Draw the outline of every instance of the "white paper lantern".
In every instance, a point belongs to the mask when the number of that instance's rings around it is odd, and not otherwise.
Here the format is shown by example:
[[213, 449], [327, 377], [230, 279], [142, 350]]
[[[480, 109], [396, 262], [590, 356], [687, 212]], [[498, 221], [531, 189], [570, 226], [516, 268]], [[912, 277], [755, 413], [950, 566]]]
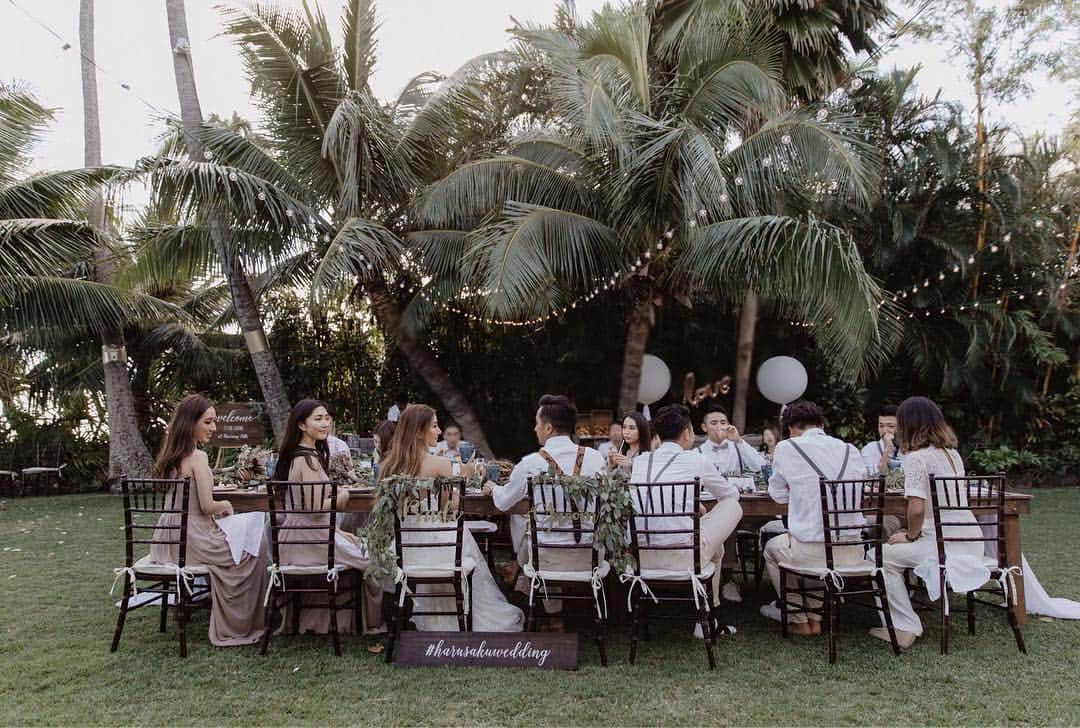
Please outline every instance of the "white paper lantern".
[[759, 367], [757, 375], [757, 386], [762, 395], [767, 399], [775, 403], [783, 405], [794, 401], [801, 397], [807, 388], [808, 376], [805, 367], [796, 359], [786, 356], [776, 356], [767, 360]]
[[669, 368], [662, 360], [655, 356], [646, 354], [643, 358], [638, 396], [638, 401], [646, 405], [651, 404], [661, 399], [668, 393], [671, 383], [671, 374]]

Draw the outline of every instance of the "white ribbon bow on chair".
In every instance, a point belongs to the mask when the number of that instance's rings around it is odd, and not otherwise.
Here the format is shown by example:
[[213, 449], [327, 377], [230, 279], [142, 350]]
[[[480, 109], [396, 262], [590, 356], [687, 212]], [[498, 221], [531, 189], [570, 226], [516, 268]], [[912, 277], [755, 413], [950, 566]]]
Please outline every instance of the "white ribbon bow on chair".
[[1015, 576], [1023, 574], [1021, 567], [1016, 565], [1011, 565], [1002, 569], [997, 581], [1006, 595], [1007, 603], [1011, 606], [1016, 606], [1018, 602], [1017, 592], [1015, 580]]
[[193, 583], [195, 576], [184, 567], [180, 567], [177, 563], [173, 565], [177, 587], [177, 599], [180, 600], [181, 596], [181, 586], [187, 592], [189, 596], [193, 595], [192, 583]]
[[327, 569], [326, 578], [328, 582], [333, 582], [335, 593], [337, 590], [337, 586], [340, 572], [342, 571], [343, 567], [339, 565], [336, 565], [332, 568]]
[[700, 599], [708, 600], [708, 595], [705, 586], [695, 572], [689, 568], [688, 573], [692, 588], [692, 595], [694, 599], [695, 609], [701, 610]]
[[284, 574], [276, 563], [271, 563], [267, 568], [269, 579], [264, 599], [264, 607], [268, 605], [270, 601], [274, 587], [284, 588]]
[[825, 568], [821, 579], [823, 582], [827, 579], [831, 581], [836, 590], [843, 591], [845, 587], [845, 581], [842, 575], [834, 569]]
[[394, 580], [395, 585], [400, 585], [401, 589], [398, 601], [398, 606], [400, 607], [404, 605], [407, 594], [412, 593], [407, 583], [407, 575], [405, 571], [398, 566]]
[[539, 571], [532, 569], [532, 572], [530, 576], [530, 584], [529, 605], [533, 607], [535, 593], [538, 587], [543, 590], [545, 600], [550, 599], [546, 583], [543, 577]]
[[[594, 603], [597, 609], [598, 616], [602, 619], [606, 619], [607, 613], [606, 594], [603, 588], [603, 579], [600, 573], [599, 567], [593, 569], [590, 581], [593, 593]], [[601, 611], [601, 600], [603, 603], [603, 608]]]
[[622, 573], [619, 577], [621, 583], [630, 583], [627, 596], [627, 611], [632, 612], [632, 596], [635, 586], [640, 586], [643, 595], [648, 596], [658, 605], [659, 601], [656, 596], [648, 586], [645, 580], [639, 575], [632, 573]]
[[109, 595], [112, 596], [116, 588], [125, 574], [130, 577], [133, 591], [133, 596], [138, 596], [138, 592], [135, 572], [133, 567], [122, 567], [114, 568], [113, 571], [115, 576], [114, 581], [109, 591]]

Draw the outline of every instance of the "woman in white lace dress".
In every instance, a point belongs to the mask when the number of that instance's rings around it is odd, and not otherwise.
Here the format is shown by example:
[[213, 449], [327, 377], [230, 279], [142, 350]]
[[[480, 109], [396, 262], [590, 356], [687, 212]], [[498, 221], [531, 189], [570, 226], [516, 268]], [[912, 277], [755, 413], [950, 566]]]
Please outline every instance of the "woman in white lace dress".
[[[402, 412], [394, 433], [389, 453], [380, 465], [380, 478], [401, 475], [423, 478], [460, 475], [467, 477], [474, 476], [473, 463], [463, 465], [430, 453], [429, 449], [435, 446], [441, 433], [435, 410], [423, 404], [411, 404]], [[485, 559], [469, 530], [463, 530], [462, 559], [469, 558], [474, 564], [471, 589], [473, 631], [511, 632], [523, 630], [524, 612], [508, 602], [492, 576]], [[420, 631], [457, 631], [457, 619], [451, 615], [433, 616], [417, 616], [412, 619]], [[423, 611], [454, 612], [454, 597], [420, 598], [418, 608]], [[415, 549], [409, 555], [420, 554], [445, 561], [444, 549]], [[418, 595], [428, 591], [446, 591], [446, 587], [418, 585]], [[438, 540], [444, 540], [444, 533], [439, 533]]]

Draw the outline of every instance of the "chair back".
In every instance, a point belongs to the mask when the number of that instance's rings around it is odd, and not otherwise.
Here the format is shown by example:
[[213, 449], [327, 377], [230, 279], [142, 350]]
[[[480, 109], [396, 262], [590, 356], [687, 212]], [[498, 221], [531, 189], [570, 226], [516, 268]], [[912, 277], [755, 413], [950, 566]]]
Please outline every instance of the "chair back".
[[599, 513], [599, 504], [594, 491], [585, 497], [571, 498], [566, 494], [557, 477], [540, 476], [528, 478], [529, 516], [531, 559], [535, 569], [543, 569], [547, 550], [563, 551], [588, 549], [591, 553], [592, 569], [598, 566], [598, 556], [593, 547], [595, 526]]
[[323, 546], [326, 550], [326, 568], [331, 571], [335, 565], [335, 540], [338, 485], [331, 481], [312, 481], [306, 482], [269, 480], [266, 484], [268, 503], [272, 563], [281, 565], [280, 546], [310, 545]]
[[415, 494], [403, 489], [394, 517], [395, 547], [399, 567], [407, 572], [410, 566], [419, 565], [424, 567], [457, 568], [461, 566], [463, 540], [465, 484], [464, 478], [448, 478], [438, 480], [435, 487], [419, 489]]
[[882, 568], [882, 547], [884, 533], [885, 481], [883, 475], [873, 478], [841, 480], [819, 479], [826, 562], [827, 569], [834, 569], [834, 550], [838, 548], [850, 549], [858, 547], [873, 549], [876, 568]]
[[[147, 550], [153, 546], [163, 546], [172, 551], [174, 546], [177, 554], [175, 563], [182, 568], [186, 565], [186, 549], [189, 501], [191, 488], [190, 476], [179, 479], [162, 479], [122, 477], [120, 483], [124, 512], [125, 554], [125, 566], [131, 568], [136, 560], [135, 545], [145, 545]], [[174, 523], [159, 523], [167, 513], [178, 516]]]
[[[1005, 568], [1007, 555], [1005, 545], [1005, 474], [973, 476], [938, 476], [932, 473], [929, 478], [938, 552], [939, 563], [945, 564], [946, 545], [950, 543], [981, 543], [985, 554], [987, 544], [994, 544], [999, 568]], [[977, 521], [973, 524], [968, 514], [972, 514]], [[946, 527], [953, 527], [946, 534]], [[976, 532], [975, 525], [980, 526]]]
[[[635, 561], [635, 573], [640, 577], [642, 555], [653, 553], [659, 555], [673, 552], [686, 562], [688, 568], [692, 565], [694, 575], [700, 573], [700, 479], [695, 477], [692, 481], [681, 481], [666, 483], [632, 483], [628, 485], [636, 516], [630, 519], [630, 548]], [[684, 555], [678, 552], [691, 552]]]

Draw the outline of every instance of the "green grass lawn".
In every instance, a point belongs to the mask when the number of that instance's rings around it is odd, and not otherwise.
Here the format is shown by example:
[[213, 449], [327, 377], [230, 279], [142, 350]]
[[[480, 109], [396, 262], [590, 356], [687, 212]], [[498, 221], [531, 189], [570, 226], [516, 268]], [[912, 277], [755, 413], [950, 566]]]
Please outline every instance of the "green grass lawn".
[[[335, 659], [324, 639], [285, 637], [275, 640], [265, 659], [254, 647], [219, 649], [209, 646], [205, 611], [193, 620], [190, 658], [179, 660], [174, 629], [158, 634], [156, 608], [130, 614], [119, 652], [108, 653], [116, 612], [107, 593], [114, 567], [122, 563], [121, 501], [105, 494], [9, 500], [0, 515], [0, 722], [7, 724], [271, 723], [458, 724], [1080, 724], [1080, 623], [1032, 620], [1025, 630], [1030, 655], [1017, 654], [1003, 616], [986, 613], [976, 637], [967, 636], [963, 618], [953, 631], [950, 655], [939, 656], [936, 627], [899, 659], [865, 632], [873, 617], [859, 614], [842, 626], [840, 663], [829, 667], [822, 639], [784, 639], [757, 614], [755, 598], [727, 614], [740, 631], [718, 644], [718, 670], [709, 673], [701, 644], [689, 636], [689, 622], [657, 623], [651, 641], [642, 643], [636, 666], [626, 664], [628, 637], [622, 628], [609, 635], [609, 668], [601, 668], [590, 638], [583, 634], [582, 669], [572, 673], [502, 670], [398, 669], [365, 652], [356, 640], [347, 638], [345, 656]], [[1064, 550], [1080, 517], [1080, 490], [1035, 490], [1034, 513], [1023, 520], [1024, 551], [1052, 595], [1080, 597], [1080, 559]]]

